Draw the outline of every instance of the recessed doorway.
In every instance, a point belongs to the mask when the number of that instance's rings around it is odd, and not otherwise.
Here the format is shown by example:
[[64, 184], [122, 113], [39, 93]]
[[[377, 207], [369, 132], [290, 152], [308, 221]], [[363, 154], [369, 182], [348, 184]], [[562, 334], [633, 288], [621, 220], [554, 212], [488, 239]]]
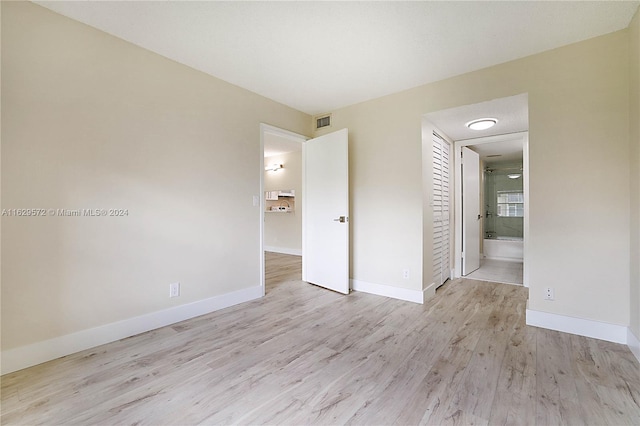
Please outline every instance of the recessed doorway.
[[[463, 160], [460, 168], [456, 170], [463, 189], [456, 198], [460, 203], [462, 212], [468, 204], [468, 191], [464, 191], [467, 180], [464, 174], [468, 158], [464, 158], [464, 152], [473, 151], [477, 164], [474, 170], [474, 179], [478, 181], [477, 193], [474, 202], [478, 208], [472, 214], [477, 215], [478, 220], [463, 213], [461, 223], [463, 238], [465, 230], [465, 221], [473, 221], [478, 226], [472, 230], [478, 238], [479, 256], [477, 265], [470, 269], [464, 255], [460, 257], [461, 275], [473, 279], [519, 285], [524, 285], [524, 243], [528, 193], [526, 186], [524, 152], [528, 138], [527, 131], [518, 133], [466, 140], [456, 142], [456, 151], [463, 152]], [[470, 249], [463, 246], [463, 251]]]
[[[425, 114], [425, 119], [447, 139], [453, 142], [453, 229], [453, 276], [522, 285], [528, 286], [526, 250], [528, 235], [528, 94], [523, 94]], [[470, 124], [481, 119], [494, 126], [475, 131]]]
[[260, 203], [261, 213], [261, 281], [263, 288], [263, 294], [271, 290], [280, 283], [291, 281], [301, 281], [302, 249], [302, 163], [302, 148], [307, 137], [268, 125], [261, 124], [261, 141], [263, 156], [261, 164], [262, 171]]
[[[344, 128], [312, 139], [261, 123], [260, 141], [263, 154], [260, 167], [264, 168], [260, 181], [260, 196], [254, 198], [254, 205], [260, 204], [260, 244], [261, 282], [264, 295], [266, 291], [264, 250], [282, 254], [302, 257], [302, 278], [305, 282], [344, 294], [350, 294], [349, 269], [349, 191], [348, 168], [348, 129]], [[269, 150], [275, 145], [283, 152], [274, 153]]]

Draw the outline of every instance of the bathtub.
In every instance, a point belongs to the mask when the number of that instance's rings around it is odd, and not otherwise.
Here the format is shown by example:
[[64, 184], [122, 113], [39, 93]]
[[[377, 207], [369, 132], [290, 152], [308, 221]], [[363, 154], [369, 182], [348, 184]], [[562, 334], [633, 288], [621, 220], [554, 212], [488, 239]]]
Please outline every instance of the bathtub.
[[484, 257], [490, 259], [514, 261], [523, 261], [523, 255], [524, 247], [522, 238], [514, 237], [498, 237], [490, 239], [483, 239], [483, 253]]

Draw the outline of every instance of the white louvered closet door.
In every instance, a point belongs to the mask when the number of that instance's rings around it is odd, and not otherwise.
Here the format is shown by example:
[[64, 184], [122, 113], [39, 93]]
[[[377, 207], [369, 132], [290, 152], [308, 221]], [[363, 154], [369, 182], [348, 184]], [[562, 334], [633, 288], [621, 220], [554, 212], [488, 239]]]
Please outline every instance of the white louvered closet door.
[[449, 181], [450, 172], [449, 167], [449, 144], [443, 139], [435, 133], [433, 135], [433, 246], [433, 261], [434, 281], [436, 288], [443, 284], [450, 276], [450, 259], [449, 255], [450, 251], [450, 214]]

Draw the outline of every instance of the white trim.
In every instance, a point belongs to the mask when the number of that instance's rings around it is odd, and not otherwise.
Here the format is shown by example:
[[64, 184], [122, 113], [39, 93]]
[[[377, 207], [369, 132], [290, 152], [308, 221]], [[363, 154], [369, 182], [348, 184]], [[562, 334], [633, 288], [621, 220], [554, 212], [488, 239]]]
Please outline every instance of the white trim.
[[381, 284], [371, 283], [358, 280], [350, 280], [352, 290], [372, 294], [383, 296], [416, 303], [423, 304], [425, 295], [423, 290], [414, 290]]
[[258, 196], [260, 200], [258, 204], [259, 208], [259, 275], [260, 273], [259, 281], [263, 297], [266, 293], [266, 275], [265, 268], [264, 243], [265, 208], [266, 202], [264, 193], [264, 145], [265, 133], [272, 127], [261, 122], [260, 127], [260, 153], [259, 168], [260, 172], [259, 185], [259, 192]]
[[529, 134], [527, 131], [523, 140], [523, 181], [524, 201], [523, 234], [524, 243], [523, 248], [523, 286], [528, 288], [530, 285], [529, 271], [528, 262], [524, 260], [527, 259], [527, 254], [529, 253], [530, 239], [530, 208], [529, 196], [530, 192], [529, 179]]
[[523, 258], [504, 257], [496, 256], [489, 257], [482, 255], [481, 254], [481, 258], [487, 259], [490, 260], [495, 260], [508, 262], [519, 263], [523, 263]]
[[627, 344], [628, 332], [626, 326], [607, 323], [591, 320], [572, 317], [539, 311], [527, 309], [526, 310], [526, 324], [529, 325], [573, 334], [607, 341], [616, 343]]
[[436, 292], [436, 291], [439, 286], [437, 286], [435, 282], [429, 285], [425, 288], [423, 290], [423, 302], [435, 296]]
[[627, 339], [627, 344], [629, 348], [638, 361], [640, 362], [640, 340], [632, 331], [630, 327], [628, 328]]
[[264, 246], [264, 251], [267, 252], [271, 252], [283, 254], [292, 255], [302, 256], [302, 249], [285, 248], [272, 246]]
[[219, 310], [234, 305], [262, 297], [262, 287], [254, 286], [202, 300], [143, 315], [66, 335], [8, 350], [2, 352], [1, 374], [5, 374], [101, 345], [112, 342]]
[[[301, 217], [302, 233], [301, 239], [302, 249], [303, 254], [302, 254], [301, 277], [304, 282], [306, 277], [307, 264], [308, 260], [305, 254], [307, 244], [306, 237], [307, 222], [306, 215], [302, 213]], [[302, 169], [301, 176], [302, 180], [301, 185], [303, 194], [307, 195], [306, 194], [307, 189], [306, 186], [306, 168], [305, 164], [306, 160], [306, 154], [307, 148], [306, 144], [303, 144], [302, 149]], [[306, 196], [301, 199], [301, 205], [303, 212], [306, 212]]]

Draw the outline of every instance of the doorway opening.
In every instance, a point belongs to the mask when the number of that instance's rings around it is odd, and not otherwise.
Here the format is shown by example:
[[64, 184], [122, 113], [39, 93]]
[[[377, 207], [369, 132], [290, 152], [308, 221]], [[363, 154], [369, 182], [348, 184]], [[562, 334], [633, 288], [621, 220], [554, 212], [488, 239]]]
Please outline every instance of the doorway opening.
[[[254, 205], [260, 205], [260, 258], [262, 295], [266, 294], [264, 249], [282, 256], [301, 256], [301, 281], [348, 295], [350, 290], [349, 271], [349, 196], [348, 163], [348, 129], [344, 128], [312, 139], [261, 123], [261, 150], [263, 154], [261, 161], [260, 196], [254, 199]], [[271, 148], [280, 150], [275, 153]]]
[[[527, 263], [529, 191], [528, 184], [528, 94], [523, 94], [425, 114], [425, 119], [442, 136], [453, 143], [451, 167], [454, 185], [451, 241], [452, 247], [452, 276], [528, 286]], [[493, 127], [475, 131], [470, 124], [480, 120], [494, 123]]]
[[264, 295], [280, 283], [293, 280], [301, 280], [302, 258], [302, 212], [303, 206], [301, 200], [303, 195], [302, 174], [302, 153], [303, 145], [308, 138], [289, 131], [265, 124], [260, 125], [260, 134], [262, 158], [261, 162], [260, 201], [261, 218], [260, 223], [260, 239], [261, 283]]
[[[519, 133], [456, 141], [456, 152], [460, 152], [461, 167], [455, 169], [461, 186], [460, 191], [456, 191], [456, 199], [461, 208], [460, 220], [455, 223], [461, 230], [460, 244], [462, 251], [456, 260], [460, 267], [460, 275], [473, 279], [519, 285], [525, 285], [524, 268], [524, 247], [528, 230], [528, 171], [526, 167], [525, 154], [528, 143], [528, 132]], [[473, 179], [479, 184], [472, 191], [478, 192], [470, 196], [465, 187], [469, 180], [465, 166], [470, 162], [465, 154], [471, 153], [476, 164], [472, 171]], [[476, 240], [478, 257], [476, 261], [466, 254], [474, 249], [465, 238], [467, 232], [472, 232]], [[469, 199], [474, 204], [469, 207]]]

